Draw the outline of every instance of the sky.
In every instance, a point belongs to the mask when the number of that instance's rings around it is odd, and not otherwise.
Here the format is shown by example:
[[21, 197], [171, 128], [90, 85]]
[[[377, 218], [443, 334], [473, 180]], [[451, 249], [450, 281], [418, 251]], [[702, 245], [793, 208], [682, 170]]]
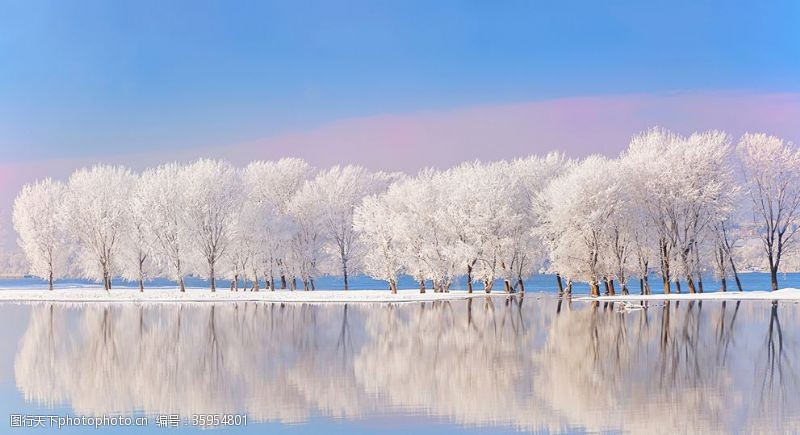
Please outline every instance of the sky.
[[763, 131], [800, 142], [800, 2], [676, 1], [539, 2], [535, 1], [284, 1], [79, 1], [0, 0], [0, 246], [14, 244], [9, 217], [12, 200], [22, 184], [47, 176], [64, 179], [76, 168], [99, 162], [128, 164], [136, 169], [170, 160], [189, 160], [204, 156], [226, 158], [240, 165], [250, 160], [302, 156], [318, 167], [354, 162], [373, 168], [413, 172], [427, 166], [445, 167], [466, 160], [516, 157], [559, 149], [577, 158], [592, 153], [617, 154], [635, 133], [656, 125], [684, 133], [702, 129], [721, 128], [736, 136], [746, 131]]

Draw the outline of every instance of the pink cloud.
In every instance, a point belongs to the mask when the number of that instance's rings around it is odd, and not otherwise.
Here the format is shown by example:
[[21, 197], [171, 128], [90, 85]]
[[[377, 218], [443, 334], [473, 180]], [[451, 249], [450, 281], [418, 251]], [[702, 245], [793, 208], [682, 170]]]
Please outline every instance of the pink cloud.
[[8, 227], [11, 202], [22, 184], [47, 176], [64, 179], [76, 168], [99, 162], [127, 165], [137, 169], [167, 161], [185, 161], [204, 156], [226, 158], [239, 165], [257, 159], [275, 159], [287, 156], [303, 157], [315, 166], [324, 167], [339, 163], [357, 163], [374, 169], [414, 171], [427, 166], [446, 167], [465, 160], [510, 158], [558, 150], [575, 157], [596, 153], [615, 155], [625, 148], [632, 135], [656, 125], [684, 133], [697, 130], [724, 129], [735, 137], [746, 131], [763, 131], [797, 142], [800, 138], [800, 94], [705, 93], [582, 97], [523, 103], [490, 105], [444, 111], [431, 111], [397, 115], [380, 115], [339, 120], [310, 129], [235, 145], [141, 154], [124, 154], [91, 158], [51, 160], [0, 165], [0, 221]]

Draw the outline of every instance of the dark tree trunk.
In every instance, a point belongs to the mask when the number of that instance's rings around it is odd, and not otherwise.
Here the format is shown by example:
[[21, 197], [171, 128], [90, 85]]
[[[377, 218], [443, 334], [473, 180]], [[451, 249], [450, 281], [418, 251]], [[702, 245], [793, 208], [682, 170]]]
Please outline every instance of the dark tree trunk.
[[558, 295], [562, 295], [564, 291], [562, 279], [560, 273], [556, 273], [556, 278], [558, 291]]
[[688, 289], [689, 287], [689, 292], [693, 294], [696, 293], [696, 290], [693, 279], [692, 280], [691, 274], [687, 274], [686, 278]]
[[51, 270], [48, 275], [48, 278], [49, 290], [53, 291], [53, 274]]
[[771, 290], [774, 291], [778, 290], [777, 275], [777, 268], [776, 266], [772, 266], [770, 267], [771, 281]]
[[640, 295], [644, 295], [644, 279], [642, 278], [640, 278], [639, 281]]
[[281, 284], [280, 288], [282, 289], [286, 289], [287, 287], [287, 281], [285, 275], [281, 274], [280, 279]]
[[214, 267], [213, 263], [211, 264], [210, 265], [210, 288], [211, 292], [215, 292], [216, 290], [216, 283]]
[[426, 293], [426, 288], [425, 281], [426, 280], [422, 279], [420, 280], [419, 281], [419, 288], [420, 294], [422, 294]]
[[348, 273], [347, 264], [344, 260], [342, 264], [343, 272], [344, 290], [349, 290]]
[[726, 292], [727, 290], [727, 284], [726, 279], [723, 275], [721, 278], [721, 290], [722, 292]]
[[[609, 293], [613, 296], [616, 295], [615, 287], [613, 279], [609, 279], [611, 280], [608, 280]], [[623, 287], [624, 289], [624, 286]]]
[[185, 293], [186, 289], [185, 290], [185, 285], [184, 278], [181, 276], [179, 279], [180, 292]]
[[739, 276], [733, 259], [730, 255], [729, 260], [731, 267], [735, 280], [737, 287], [740, 292], [743, 291], [743, 290]]
[[518, 283], [520, 291], [520, 293], [524, 293], [525, 291], [524, 283], [522, 279], [520, 278], [518, 278]]
[[467, 290], [469, 294], [473, 294], [472, 275], [472, 264], [468, 264], [467, 267], [467, 273], [466, 277], [467, 285]]

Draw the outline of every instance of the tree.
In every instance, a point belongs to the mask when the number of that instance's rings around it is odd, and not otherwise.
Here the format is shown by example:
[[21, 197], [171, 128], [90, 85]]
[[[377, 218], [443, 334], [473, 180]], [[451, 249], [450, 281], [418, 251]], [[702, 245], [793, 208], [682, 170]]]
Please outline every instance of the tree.
[[260, 161], [252, 162], [245, 168], [243, 176], [246, 194], [242, 214], [250, 216], [241, 222], [248, 230], [239, 232], [236, 246], [249, 246], [251, 250], [246, 253], [237, 252], [244, 262], [252, 265], [253, 269], [264, 268], [268, 273], [271, 283], [270, 287], [275, 288], [274, 273], [278, 273], [280, 278], [280, 288], [287, 288], [287, 276], [293, 289], [296, 285], [294, 278], [300, 273], [298, 266], [291, 256], [290, 244], [297, 231], [296, 225], [289, 213], [290, 202], [314, 171], [308, 163], [299, 158], [286, 158], [276, 161]]
[[314, 179], [306, 183], [300, 195], [314, 208], [310, 212], [316, 213], [329, 253], [338, 259], [339, 265], [338, 271], [342, 274], [345, 291], [349, 289], [348, 277], [354, 269], [354, 262], [362, 255], [362, 249], [353, 230], [353, 216], [355, 209], [364, 197], [371, 194], [379, 194], [386, 190], [391, 182], [399, 176], [380, 172], [373, 174], [362, 167], [353, 165], [341, 166], [337, 165], [316, 175]]
[[81, 169], [73, 173], [69, 179], [65, 199], [65, 227], [70, 235], [76, 242], [78, 248], [77, 255], [79, 268], [83, 277], [103, 282], [104, 289], [109, 291], [114, 272], [128, 209], [127, 204], [135, 179], [129, 170], [120, 166], [95, 165], [90, 169]]
[[396, 236], [397, 224], [397, 215], [392, 212], [389, 199], [394, 196], [395, 186], [391, 186], [387, 192], [379, 196], [373, 195], [366, 197], [356, 209], [354, 215], [354, 227], [367, 246], [367, 250], [364, 259], [364, 271], [373, 278], [388, 281], [391, 293], [397, 293], [397, 277], [402, 270], [401, 255]]
[[150, 212], [147, 208], [147, 192], [141, 176], [137, 176], [128, 200], [121, 249], [121, 259], [120, 266], [122, 277], [128, 280], [138, 282], [140, 292], [144, 292], [144, 284], [145, 280], [153, 277], [156, 272], [152, 254], [154, 241], [148, 225], [148, 219], [150, 219]]
[[557, 270], [562, 271], [569, 277], [589, 282], [592, 296], [599, 296], [599, 283], [603, 276], [601, 257], [604, 253], [603, 232], [615, 210], [619, 207], [619, 184], [606, 176], [605, 170], [610, 164], [607, 158], [591, 155], [571, 169], [568, 173], [554, 181], [548, 188], [549, 204], [548, 224], [560, 230], [552, 232], [555, 236], [551, 244], [551, 259]]
[[793, 144], [776, 137], [763, 134], [746, 134], [740, 139], [737, 150], [745, 180], [745, 190], [751, 199], [754, 230], [759, 234], [768, 262], [771, 278], [771, 290], [778, 290], [777, 276], [783, 255], [792, 249], [796, 240], [795, 235], [799, 227], [798, 216], [800, 209], [800, 153]]
[[179, 175], [183, 182], [182, 196], [185, 203], [185, 220], [190, 241], [194, 251], [201, 256], [204, 267], [196, 267], [198, 275], [209, 279], [211, 292], [216, 291], [216, 269], [221, 259], [227, 252], [234, 237], [234, 233], [242, 189], [239, 172], [229, 163], [216, 160], [203, 159], [182, 168]]
[[61, 208], [66, 191], [66, 187], [61, 183], [48, 178], [24, 186], [14, 201], [12, 216], [13, 226], [18, 235], [18, 244], [23, 251], [28, 262], [30, 273], [48, 281], [49, 290], [53, 290], [53, 280], [62, 273], [66, 257], [64, 250], [64, 237], [60, 222]]
[[153, 241], [153, 254], [154, 260], [165, 272], [167, 277], [178, 282], [181, 292], [185, 292], [184, 278], [186, 271], [186, 263], [189, 236], [186, 221], [185, 198], [183, 194], [185, 188], [180, 165], [172, 163], [146, 170], [141, 177], [142, 210], [148, 210], [148, 218], [145, 222], [145, 226]]

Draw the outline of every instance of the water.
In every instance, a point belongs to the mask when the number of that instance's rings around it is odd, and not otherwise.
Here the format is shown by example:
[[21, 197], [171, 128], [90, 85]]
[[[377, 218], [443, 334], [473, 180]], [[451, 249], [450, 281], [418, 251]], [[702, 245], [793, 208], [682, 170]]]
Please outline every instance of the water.
[[[548, 274], [537, 274], [524, 281], [525, 289], [555, 293], [557, 289], [555, 276]], [[745, 291], [770, 289], [770, 277], [768, 273], [741, 273], [740, 277]], [[0, 278], [0, 288], [46, 288], [46, 282], [40, 279], [31, 277], [23, 278]], [[350, 290], [373, 289], [388, 289], [388, 284], [384, 281], [377, 280], [361, 275], [356, 275], [349, 278]], [[343, 279], [335, 276], [320, 276], [315, 281], [317, 289], [336, 290], [343, 289]], [[778, 275], [778, 283], [781, 288], [789, 287], [800, 288], [800, 273], [786, 273]], [[55, 288], [66, 287], [84, 286], [98, 287], [98, 283], [80, 279], [63, 279], [56, 281]], [[418, 289], [418, 284], [413, 278], [403, 275], [398, 278], [398, 288]], [[720, 281], [707, 274], [703, 279], [705, 291], [717, 291], [720, 287]], [[146, 282], [146, 287], [176, 287], [176, 282], [160, 278]], [[653, 294], [663, 293], [663, 288], [659, 277], [655, 274], [650, 274], [649, 279]], [[188, 287], [209, 287], [209, 281], [193, 277], [186, 277], [185, 282]], [[112, 282], [113, 288], [138, 288], [138, 283], [115, 278]], [[578, 294], [589, 294], [588, 284], [576, 282], [573, 286], [573, 293]], [[454, 279], [452, 289], [466, 289], [465, 277], [461, 276]], [[632, 280], [628, 283], [631, 293], [639, 293], [639, 280]], [[736, 285], [732, 277], [728, 277], [728, 291], [736, 291]], [[220, 289], [226, 288], [230, 280], [218, 280], [217, 284]], [[502, 282], [498, 280], [494, 285], [494, 290], [502, 290]], [[687, 284], [682, 282], [682, 290], [687, 291]], [[481, 284], [475, 284], [476, 289], [482, 289]], [[265, 287], [262, 279], [259, 286]], [[621, 290], [617, 283], [617, 291]], [[431, 288], [431, 282], [426, 284]], [[241, 280], [240, 285], [245, 285]]]
[[[154, 423], [158, 414], [177, 414], [185, 421], [195, 414], [247, 414], [247, 427], [218, 428], [214, 433], [409, 433], [608, 432], [663, 433], [712, 432], [788, 432], [800, 430], [797, 364], [800, 323], [800, 304], [749, 301], [651, 303], [646, 309], [624, 312], [618, 305], [560, 300], [551, 294], [530, 292], [523, 297], [499, 297], [450, 302], [359, 305], [330, 304], [326, 305], [250, 303], [190, 304], [0, 304], [0, 318], [5, 319], [0, 342], [0, 406], [3, 414], [95, 416], [117, 414], [150, 417], [147, 428], [115, 428], [116, 433], [166, 433]], [[198, 428], [186, 424], [180, 433], [199, 432]], [[70, 428], [65, 433], [84, 433], [86, 428]]]

